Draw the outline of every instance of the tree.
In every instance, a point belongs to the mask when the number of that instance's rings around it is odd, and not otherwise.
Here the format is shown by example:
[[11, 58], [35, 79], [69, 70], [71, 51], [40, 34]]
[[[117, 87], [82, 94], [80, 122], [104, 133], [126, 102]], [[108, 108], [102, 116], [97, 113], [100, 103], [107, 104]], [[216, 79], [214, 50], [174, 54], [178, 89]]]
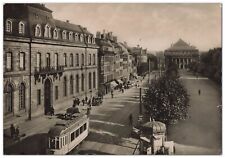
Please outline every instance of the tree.
[[189, 97], [186, 90], [183, 86], [178, 79], [173, 79], [165, 75], [164, 75], [150, 85], [143, 98], [143, 104], [148, 114], [154, 119], [165, 123], [166, 124], [170, 123], [173, 120], [177, 120], [186, 119], [188, 115], [189, 99]]

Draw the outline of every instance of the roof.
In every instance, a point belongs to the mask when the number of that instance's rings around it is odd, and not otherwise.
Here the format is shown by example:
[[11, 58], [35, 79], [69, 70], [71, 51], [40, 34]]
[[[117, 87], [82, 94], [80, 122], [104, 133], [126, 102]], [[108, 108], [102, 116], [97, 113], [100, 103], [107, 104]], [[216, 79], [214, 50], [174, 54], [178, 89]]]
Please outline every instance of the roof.
[[86, 116], [85, 114], [77, 113], [73, 115], [76, 115], [76, 117], [71, 120], [67, 121], [69, 120], [61, 120], [55, 124], [55, 126], [51, 128], [50, 129], [48, 133], [51, 137], [55, 137], [60, 135], [61, 134], [67, 130], [65, 129], [67, 129], [72, 126], [84, 119]]
[[193, 46], [187, 43], [181, 39], [179, 39], [176, 43], [171, 45], [171, 47], [167, 49], [167, 51], [174, 50], [197, 50], [196, 47]]
[[47, 8], [46, 8], [44, 4], [35, 3], [31, 3], [29, 4], [30, 3], [26, 4], [26, 5], [36, 8], [49, 12], [52, 12], [52, 10], [51, 10]]
[[150, 121], [152, 122], [148, 122], [142, 125], [142, 129], [146, 131], [149, 131], [153, 133], [161, 133], [166, 132], [166, 125], [164, 123], [157, 121]]
[[73, 31], [81, 33], [90, 34], [91, 34], [90, 32], [83, 27], [79, 25], [74, 24], [67, 22], [55, 19], [54, 19], [56, 27], [62, 28], [68, 31]]

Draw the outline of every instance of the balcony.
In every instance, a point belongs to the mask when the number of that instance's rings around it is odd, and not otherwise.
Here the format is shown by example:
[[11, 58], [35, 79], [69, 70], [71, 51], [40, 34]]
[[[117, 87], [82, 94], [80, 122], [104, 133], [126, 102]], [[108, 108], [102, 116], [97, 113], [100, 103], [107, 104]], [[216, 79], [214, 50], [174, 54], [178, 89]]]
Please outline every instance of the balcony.
[[41, 78], [42, 79], [42, 83], [43, 81], [47, 76], [51, 76], [51, 75], [53, 76], [53, 80], [60, 78], [63, 74], [64, 70], [64, 66], [48, 66], [44, 67], [35, 67], [34, 69], [35, 85], [37, 80], [39, 83]]

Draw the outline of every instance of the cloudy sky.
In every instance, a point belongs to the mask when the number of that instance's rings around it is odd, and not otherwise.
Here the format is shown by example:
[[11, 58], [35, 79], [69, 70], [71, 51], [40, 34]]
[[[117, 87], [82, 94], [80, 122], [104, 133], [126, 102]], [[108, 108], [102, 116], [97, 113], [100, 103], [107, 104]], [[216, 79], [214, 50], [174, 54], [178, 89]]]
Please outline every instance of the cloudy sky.
[[91, 33], [96, 34], [96, 31], [101, 31], [104, 29], [108, 31], [112, 31], [114, 35], [118, 36], [118, 40], [122, 42], [125, 41], [131, 46], [141, 45], [143, 47], [151, 51], [157, 51], [166, 49], [180, 38], [189, 43], [195, 46], [200, 50], [204, 51], [210, 48], [221, 46], [221, 4], [133, 4], [135, 3], [127, 4], [87, 4], [65, 3], [50, 3], [45, 6], [53, 11], [54, 18], [62, 20], [68, 20], [72, 23], [81, 25], [87, 28]]

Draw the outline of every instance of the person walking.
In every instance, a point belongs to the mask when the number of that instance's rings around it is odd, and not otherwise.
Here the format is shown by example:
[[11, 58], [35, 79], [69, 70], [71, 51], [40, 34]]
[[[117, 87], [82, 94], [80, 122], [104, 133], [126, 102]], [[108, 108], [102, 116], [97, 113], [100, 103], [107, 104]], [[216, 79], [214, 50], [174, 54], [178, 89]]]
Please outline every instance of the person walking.
[[129, 116], [129, 124], [132, 125], [133, 125], [133, 117], [131, 113]]
[[15, 128], [13, 124], [11, 124], [10, 128], [11, 138], [14, 138], [15, 134]]
[[198, 93], [200, 96], [201, 94], [201, 90], [199, 88]]
[[83, 107], [85, 104], [85, 99], [82, 99]]
[[15, 130], [15, 138], [18, 139], [19, 137], [19, 127], [17, 126]]
[[111, 95], [112, 99], [113, 97], [114, 93], [113, 95], [113, 90], [111, 90]]

